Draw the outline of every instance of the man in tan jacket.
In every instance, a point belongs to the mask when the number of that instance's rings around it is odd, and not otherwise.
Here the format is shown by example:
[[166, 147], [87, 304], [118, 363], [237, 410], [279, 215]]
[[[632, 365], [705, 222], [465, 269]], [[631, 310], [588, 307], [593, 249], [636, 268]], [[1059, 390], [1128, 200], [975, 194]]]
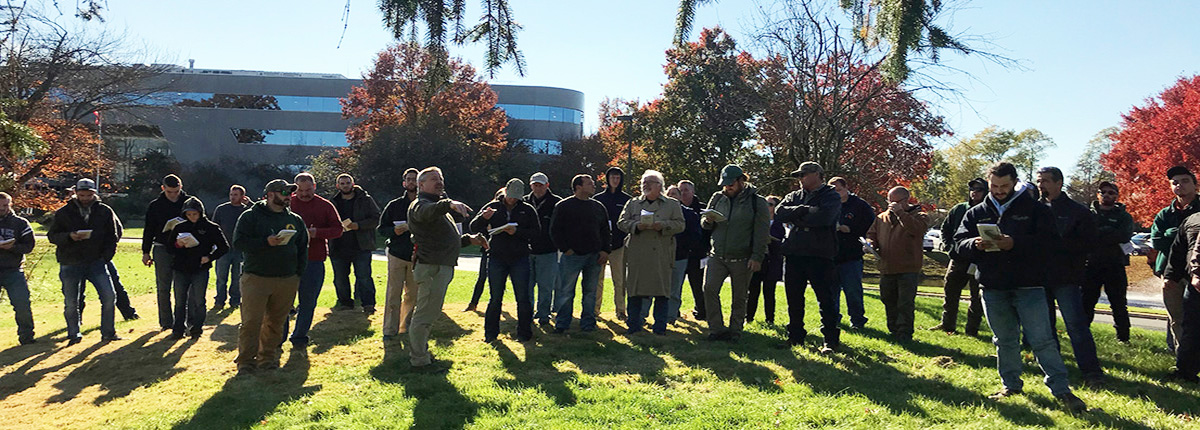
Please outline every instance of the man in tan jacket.
[[914, 328], [915, 299], [923, 263], [923, 238], [928, 226], [928, 217], [919, 205], [910, 205], [911, 193], [907, 188], [898, 186], [891, 189], [888, 194], [889, 208], [879, 215], [867, 235], [880, 257], [878, 267], [880, 274], [880, 296], [885, 308], [888, 328], [894, 338], [901, 341], [912, 340]]

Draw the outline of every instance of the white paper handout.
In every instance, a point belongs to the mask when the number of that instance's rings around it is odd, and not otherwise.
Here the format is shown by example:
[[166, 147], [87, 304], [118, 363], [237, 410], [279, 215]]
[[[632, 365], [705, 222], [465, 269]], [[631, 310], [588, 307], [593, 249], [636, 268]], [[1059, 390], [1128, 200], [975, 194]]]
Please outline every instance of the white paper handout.
[[407, 221], [394, 221], [394, 226], [398, 227], [399, 226], [406, 225], [407, 223]]
[[701, 211], [701, 215], [707, 219], [711, 222], [719, 223], [725, 221], [726, 217], [718, 211], [710, 209], [705, 209]]
[[341, 223], [343, 227], [343, 231], [349, 231], [349, 225], [353, 223], [350, 219], [343, 219]]
[[517, 225], [517, 223], [508, 223], [489, 230], [488, 233], [490, 235], [495, 235], [502, 232], [510, 226], [515, 228]]
[[1122, 250], [1125, 255], [1132, 255], [1134, 250], [1134, 246], [1131, 242], [1128, 242], [1120, 244], [1120, 246]]
[[276, 236], [283, 240], [282, 241], [281, 245], [285, 245], [289, 243], [291, 238], [298, 232], [296, 230], [288, 229], [284, 229], [279, 231]]
[[641, 210], [639, 224], [650, 226], [654, 223], [654, 212], [649, 211], [645, 210]]
[[12, 243], [14, 243], [16, 239], [14, 238], [10, 239], [6, 239], [0, 240], [0, 245], [6, 245]]
[[177, 241], [182, 242], [185, 248], [191, 248], [195, 247], [199, 245], [199, 243], [195, 236], [190, 233], [184, 232], [177, 235]]
[[186, 221], [187, 220], [181, 217], [176, 217], [167, 221], [164, 225], [162, 232], [169, 232], [173, 230], [177, 225]]
[[985, 251], [990, 252], [996, 252], [1000, 251], [997, 243], [1003, 235], [999, 227], [995, 224], [977, 224], [977, 229], [984, 244]]
[[90, 239], [93, 230], [87, 229], [89, 230], [79, 230], [75, 232], [83, 236], [83, 239]]

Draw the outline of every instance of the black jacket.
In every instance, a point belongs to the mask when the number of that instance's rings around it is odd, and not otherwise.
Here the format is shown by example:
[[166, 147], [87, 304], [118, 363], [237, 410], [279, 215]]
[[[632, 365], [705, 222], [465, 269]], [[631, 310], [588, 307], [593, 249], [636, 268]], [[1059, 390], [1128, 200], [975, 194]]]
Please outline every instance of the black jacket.
[[[1021, 188], [1015, 192], [1014, 200], [1002, 216], [990, 198], [968, 210], [953, 238], [959, 257], [977, 265], [979, 281], [982, 288], [1005, 290], [1030, 287], [1044, 287], [1046, 283], [1047, 255], [1047, 246], [1059, 239], [1054, 215], [1049, 207], [1036, 201]], [[977, 224], [997, 224], [1002, 233], [1012, 237], [1014, 244], [1012, 250], [991, 252], [976, 250], [973, 240], [979, 236]]]
[[[55, 216], [47, 234], [49, 241], [57, 246], [56, 255], [58, 262], [63, 265], [73, 265], [84, 264], [100, 261], [106, 262], [111, 260], [115, 254], [119, 238], [117, 217], [111, 208], [97, 199], [91, 204], [90, 215], [85, 219], [77, 199], [73, 197], [62, 207], [55, 211]], [[75, 241], [70, 238], [70, 233], [81, 230], [92, 230], [90, 238], [79, 241]]]
[[[536, 209], [529, 204], [518, 199], [510, 212], [502, 201], [494, 201], [481, 208], [471, 223], [471, 230], [479, 232], [486, 235], [490, 229], [502, 226], [508, 223], [517, 223], [515, 234], [511, 234], [500, 232], [489, 236], [489, 258], [506, 263], [511, 263], [528, 256], [530, 252], [530, 244], [537, 236], [541, 230]], [[483, 219], [482, 212], [489, 208], [496, 209], [490, 219]]]
[[555, 205], [562, 199], [548, 190], [540, 201], [531, 193], [524, 196], [523, 200], [535, 208], [538, 216], [540, 229], [530, 246], [532, 254], [544, 254], [553, 252], [557, 252], [550, 234], [550, 227]]
[[13, 213], [0, 217], [0, 240], [15, 239], [12, 249], [0, 249], [0, 270], [20, 269], [24, 259], [24, 255], [30, 253], [35, 246], [35, 239], [34, 232], [27, 220]]
[[792, 225], [792, 229], [782, 246], [782, 253], [786, 256], [808, 256], [832, 259], [836, 256], [838, 246], [835, 232], [841, 206], [840, 196], [832, 186], [823, 185], [819, 188], [810, 192], [802, 189], [788, 193], [776, 208], [775, 219]]
[[941, 226], [942, 249], [953, 259], [958, 259], [957, 252], [953, 239], [954, 234], [956, 233], [966, 212], [973, 206], [970, 202], [961, 202], [952, 207], [949, 211]]
[[615, 223], [620, 217], [625, 205], [632, 197], [621, 189], [624, 181], [624, 174], [620, 183], [615, 185], [609, 184], [605, 190], [595, 195], [593, 199], [601, 203], [605, 208], [607, 212], [609, 221], [609, 227], [611, 234], [611, 239], [610, 250], [616, 250], [622, 248], [625, 244], [625, 239], [628, 234], [615, 227]]
[[1070, 285], [1081, 286], [1086, 280], [1085, 274], [1088, 251], [1094, 247], [1097, 234], [1093, 215], [1087, 207], [1069, 198], [1066, 193], [1062, 193], [1058, 198], [1050, 202], [1050, 207], [1055, 217], [1056, 228], [1060, 238], [1048, 246], [1050, 260], [1047, 272], [1047, 286]]
[[[712, 230], [700, 228], [700, 242], [691, 248], [689, 259], [702, 259], [707, 257], [711, 250], [711, 242]], [[683, 205], [684, 208], [693, 210], [696, 214], [700, 214], [706, 208], [706, 204], [697, 197], [693, 197], [691, 205]]]
[[562, 252], [572, 251], [577, 255], [582, 255], [599, 252], [608, 252], [612, 251], [611, 226], [605, 206], [594, 199], [581, 200], [573, 196], [562, 199], [556, 206], [551, 223], [551, 236], [557, 249]]
[[407, 221], [407, 215], [408, 209], [412, 202], [406, 194], [387, 203], [380, 217], [377, 229], [378, 233], [387, 239], [387, 252], [391, 255], [406, 261], [413, 261], [413, 244], [411, 232], [407, 231], [401, 235], [395, 235], [395, 221]]
[[190, 196], [181, 189], [177, 202], [171, 202], [162, 192], [158, 198], [149, 203], [146, 214], [142, 242], [142, 253], [149, 253], [154, 243], [165, 245], [172, 243], [169, 239], [170, 233], [162, 231], [167, 221], [180, 216], [184, 203]]
[[681, 205], [685, 221], [685, 230], [675, 235], [676, 243], [675, 261], [689, 259], [695, 255], [695, 249], [703, 247], [702, 241], [704, 236], [702, 232], [700, 217], [700, 211], [691, 207]]
[[1088, 265], [1117, 266], [1129, 266], [1129, 257], [1120, 246], [1129, 242], [1133, 234], [1134, 224], [1131, 216], [1126, 210], [1124, 204], [1117, 203], [1113, 209], [1105, 210], [1100, 207], [1099, 202], [1093, 202], [1090, 208], [1094, 218], [1097, 230], [1097, 237], [1088, 255]]
[[[229, 252], [229, 244], [220, 226], [206, 217], [202, 203], [192, 196], [184, 205], [185, 209], [191, 209], [198, 210], [201, 215], [195, 223], [188, 221], [179, 224], [170, 232], [169, 241], [166, 248], [173, 256], [171, 268], [176, 271], [187, 273], [194, 273], [211, 268], [214, 261]], [[191, 233], [200, 244], [191, 248], [178, 247], [176, 242], [180, 233]], [[209, 257], [209, 262], [201, 264], [202, 257]], [[181, 212], [180, 216], [186, 219], [186, 215]]]
[[1172, 243], [1169, 257], [1166, 263], [1163, 275], [1164, 280], [1172, 280], [1184, 284], [1186, 289], [1191, 287], [1186, 285], [1190, 282], [1192, 274], [1197, 268], [1192, 266], [1192, 261], [1195, 256], [1191, 251], [1200, 237], [1200, 214], [1193, 214], [1184, 219], [1179, 226], [1179, 231]]
[[339, 190], [326, 197], [339, 208], [339, 215], [343, 221], [347, 219], [358, 224], [358, 229], [354, 231], [348, 231], [339, 238], [329, 240], [329, 248], [330, 254], [345, 255], [354, 255], [363, 250], [375, 251], [376, 247], [376, 234], [375, 229], [379, 226], [381, 211], [371, 196], [363, 189], [355, 184], [353, 198], [349, 200], [350, 211], [342, 212], [340, 203], [341, 197]]
[[838, 264], [862, 259], [864, 255], [863, 246], [859, 239], [864, 238], [876, 219], [874, 210], [867, 202], [855, 195], [850, 194], [846, 202], [841, 203], [838, 225], [849, 226], [850, 233], [837, 232], [838, 249], [834, 261]]

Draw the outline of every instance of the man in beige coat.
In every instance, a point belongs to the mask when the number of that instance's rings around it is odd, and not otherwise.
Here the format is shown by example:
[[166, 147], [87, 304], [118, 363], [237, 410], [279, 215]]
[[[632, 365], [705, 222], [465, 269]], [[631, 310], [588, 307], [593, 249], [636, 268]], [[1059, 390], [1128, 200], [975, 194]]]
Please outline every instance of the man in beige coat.
[[625, 243], [626, 268], [625, 287], [628, 298], [628, 335], [644, 331], [645, 315], [642, 310], [653, 302], [654, 318], [653, 333], [660, 335], [665, 335], [668, 316], [668, 300], [675, 260], [675, 235], [686, 229], [681, 204], [676, 200], [663, 195], [665, 181], [661, 173], [653, 170], [646, 170], [641, 179], [641, 195], [630, 200], [625, 206], [617, 223], [617, 227], [628, 234]]
[[910, 205], [911, 193], [907, 188], [898, 186], [891, 189], [888, 194], [889, 208], [879, 215], [867, 235], [880, 257], [878, 268], [881, 274], [880, 285], [880, 296], [885, 308], [888, 329], [894, 338], [901, 341], [911, 340], [913, 335], [915, 299], [923, 263], [923, 244], [924, 234], [928, 227], [928, 217], [919, 205]]

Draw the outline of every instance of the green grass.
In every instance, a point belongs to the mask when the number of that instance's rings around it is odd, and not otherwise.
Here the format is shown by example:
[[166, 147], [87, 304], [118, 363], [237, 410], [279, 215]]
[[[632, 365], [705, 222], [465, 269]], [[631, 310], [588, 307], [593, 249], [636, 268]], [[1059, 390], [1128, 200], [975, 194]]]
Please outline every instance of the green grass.
[[[140, 266], [135, 245], [123, 245], [116, 263], [144, 319], [117, 324], [126, 341], [98, 344], [96, 305], [86, 308], [84, 343], [67, 347], [62, 340], [61, 298], [51, 261], [31, 268], [38, 333], [44, 335], [38, 345], [17, 348], [11, 317], [0, 319], [0, 409], [5, 411], [0, 427], [19, 428], [483, 428], [684, 428], [688, 429], [777, 428], [959, 429], [964, 428], [1200, 428], [1193, 418], [1200, 410], [1198, 387], [1160, 382], [1172, 362], [1160, 333], [1134, 329], [1132, 345], [1117, 344], [1111, 327], [1094, 325], [1100, 355], [1112, 381], [1106, 389], [1079, 388], [1076, 392], [1094, 409], [1076, 418], [1062, 412], [1043, 384], [1030, 355], [1026, 354], [1025, 395], [995, 403], [985, 397], [999, 388], [989, 340], [918, 330], [914, 344], [902, 345], [889, 342], [878, 297], [868, 293], [868, 329], [843, 333], [844, 352], [830, 356], [818, 355], [815, 343], [785, 351], [771, 348], [784, 337], [782, 327], [753, 322], [737, 345], [702, 341], [704, 324], [686, 319], [663, 337], [644, 335], [626, 338], [611, 320], [611, 295], [598, 333], [553, 335], [535, 328], [535, 342], [521, 344], [508, 337], [515, 329], [511, 292], [507, 296], [500, 343], [483, 344], [480, 313], [461, 312], [476, 277], [473, 272], [459, 272], [449, 291], [445, 316], [433, 326], [433, 353], [455, 365], [447, 375], [409, 374], [406, 351], [401, 344], [384, 344], [379, 337], [380, 313], [369, 318], [358, 312], [329, 313], [335, 295], [327, 282], [320, 300], [308, 355], [292, 354], [286, 345], [283, 370], [234, 379], [238, 311], [211, 312], [201, 340], [172, 342], [155, 330], [151, 270]], [[940, 310], [940, 299], [918, 298], [917, 327], [932, 326]], [[816, 304], [810, 293], [805, 307], [809, 331], [819, 338]], [[1074, 381], [1080, 377], [1065, 338], [1062, 346]], [[783, 291], [779, 292], [778, 322], [787, 322]], [[376, 286], [383, 286], [384, 267], [375, 263]], [[685, 294], [684, 309], [691, 309], [690, 295]]]

